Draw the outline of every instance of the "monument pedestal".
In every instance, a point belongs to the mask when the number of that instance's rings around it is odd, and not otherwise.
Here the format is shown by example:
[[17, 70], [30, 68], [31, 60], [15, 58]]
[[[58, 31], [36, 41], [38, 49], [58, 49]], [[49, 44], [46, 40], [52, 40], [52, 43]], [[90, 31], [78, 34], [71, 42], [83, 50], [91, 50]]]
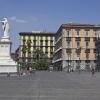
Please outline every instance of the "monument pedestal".
[[11, 55], [11, 44], [12, 44], [9, 37], [2, 37], [0, 41], [0, 73], [16, 73], [17, 71], [17, 63], [14, 63], [16, 62], [12, 59], [10, 53]]

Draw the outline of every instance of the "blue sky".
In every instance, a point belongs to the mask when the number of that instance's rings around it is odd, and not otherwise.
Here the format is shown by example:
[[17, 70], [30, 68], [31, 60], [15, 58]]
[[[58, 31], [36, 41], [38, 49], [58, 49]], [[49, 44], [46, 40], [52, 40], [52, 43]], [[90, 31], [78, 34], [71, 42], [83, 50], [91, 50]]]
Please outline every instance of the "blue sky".
[[[96, 24], [100, 24], [100, 0], [0, 0], [0, 19], [1, 21], [3, 17], [7, 17], [10, 25], [10, 36], [13, 43], [12, 48], [12, 53], [19, 45], [19, 32], [26, 32], [37, 31], [41, 31], [45, 30], [51, 32], [56, 32], [57, 30], [60, 26], [62, 24], [73, 22], [74, 23], [81, 23]], [[0, 36], [2, 36], [2, 32], [1, 25], [0, 26]]]

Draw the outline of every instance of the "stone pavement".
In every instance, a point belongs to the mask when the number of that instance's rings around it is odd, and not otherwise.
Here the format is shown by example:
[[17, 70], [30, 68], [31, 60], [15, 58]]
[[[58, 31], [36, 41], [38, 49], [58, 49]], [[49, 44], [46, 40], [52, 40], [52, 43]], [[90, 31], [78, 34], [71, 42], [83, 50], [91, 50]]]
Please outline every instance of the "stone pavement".
[[96, 73], [92, 78], [91, 73], [87, 72], [83, 72], [79, 74], [78, 72], [74, 72], [69, 74], [64, 72], [48, 72], [42, 71], [44, 72], [37, 72], [34, 74], [30, 76], [20, 76], [22, 77], [16, 76], [7, 77], [5, 76], [0, 76], [0, 100], [100, 100], [100, 73]]

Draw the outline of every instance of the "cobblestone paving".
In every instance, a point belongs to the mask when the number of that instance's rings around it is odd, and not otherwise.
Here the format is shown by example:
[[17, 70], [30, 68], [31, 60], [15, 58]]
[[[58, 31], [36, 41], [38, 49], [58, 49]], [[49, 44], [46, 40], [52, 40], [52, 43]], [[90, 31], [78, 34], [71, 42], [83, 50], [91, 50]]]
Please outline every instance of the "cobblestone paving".
[[0, 76], [0, 100], [100, 100], [100, 73], [96, 73], [95, 76], [92, 77], [91, 73], [87, 72], [83, 72], [79, 74], [80, 73], [74, 72], [69, 74], [64, 72], [37, 72], [33, 75], [29, 76], [20, 76], [22, 77], [16, 76], [12, 76], [8, 77], [4, 76]]

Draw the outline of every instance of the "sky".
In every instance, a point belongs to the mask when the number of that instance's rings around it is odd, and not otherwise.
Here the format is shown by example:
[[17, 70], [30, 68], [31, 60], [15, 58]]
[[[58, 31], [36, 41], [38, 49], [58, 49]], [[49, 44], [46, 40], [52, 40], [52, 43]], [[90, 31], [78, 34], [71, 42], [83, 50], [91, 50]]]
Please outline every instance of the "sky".
[[[44, 31], [45, 30], [48, 32], [56, 32], [61, 25], [62, 24], [73, 23], [90, 24], [100, 24], [100, 0], [0, 0], [0, 20], [1, 20], [5, 17], [8, 19], [10, 27], [10, 38], [13, 44], [12, 45], [12, 52], [14, 52], [19, 46], [19, 33], [22, 32], [40, 31]], [[0, 37], [3, 35], [1, 25], [0, 26]]]

